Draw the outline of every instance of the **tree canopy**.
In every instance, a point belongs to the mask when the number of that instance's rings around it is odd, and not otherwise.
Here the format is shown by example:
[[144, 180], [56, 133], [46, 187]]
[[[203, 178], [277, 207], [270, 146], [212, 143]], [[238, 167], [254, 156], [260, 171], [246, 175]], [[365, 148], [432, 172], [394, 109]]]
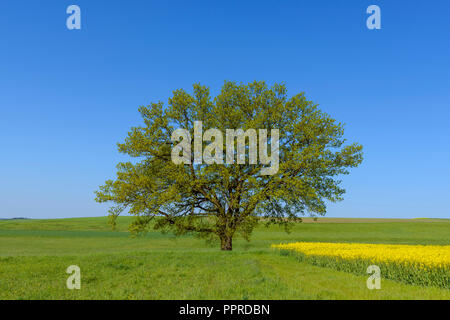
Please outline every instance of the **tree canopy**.
[[[189, 93], [183, 89], [175, 90], [167, 105], [158, 102], [138, 108], [144, 123], [140, 126], [132, 128], [124, 142], [118, 144], [119, 151], [137, 159], [132, 162], [118, 163], [116, 180], [109, 180], [96, 191], [96, 202], [114, 202], [109, 212], [113, 222], [118, 215], [125, 210], [138, 217], [132, 225], [132, 231], [138, 232], [146, 229], [151, 221], [156, 229], [169, 230], [178, 235], [192, 232], [200, 236], [220, 239], [222, 250], [232, 250], [232, 238], [238, 233], [248, 239], [258, 222], [282, 224], [287, 228], [304, 215], [325, 215], [327, 201], [333, 202], [341, 200], [345, 191], [341, 186], [340, 178], [362, 162], [362, 146], [356, 143], [346, 145], [343, 123], [338, 122], [322, 111], [301, 92], [288, 98], [285, 84], [275, 84], [269, 87], [265, 82], [255, 82], [244, 84], [226, 81], [217, 96], [212, 98], [208, 87], [198, 84], [193, 85], [193, 92]], [[277, 151], [279, 165], [272, 174], [261, 174], [268, 165], [260, 162], [256, 164], [247, 145], [248, 136], [244, 138], [245, 159], [235, 159], [239, 146], [238, 139], [227, 140], [220, 151], [217, 142], [214, 151], [208, 150], [214, 157], [219, 151], [233, 157], [235, 161], [196, 162], [195, 138], [199, 138], [199, 132], [194, 132], [194, 125], [200, 121], [204, 130], [215, 129], [225, 133], [227, 129], [262, 132], [279, 132], [279, 145], [274, 149], [273, 134], [267, 137], [267, 146], [262, 145], [262, 141], [257, 140], [258, 150], [271, 150], [271, 155]], [[176, 129], [185, 128], [190, 134], [188, 161], [181, 163], [172, 160], [173, 151], [180, 142], [173, 137]], [[200, 146], [203, 153], [220, 137], [208, 135], [203, 131], [200, 135]], [[232, 143], [234, 148], [227, 150], [227, 143]]]

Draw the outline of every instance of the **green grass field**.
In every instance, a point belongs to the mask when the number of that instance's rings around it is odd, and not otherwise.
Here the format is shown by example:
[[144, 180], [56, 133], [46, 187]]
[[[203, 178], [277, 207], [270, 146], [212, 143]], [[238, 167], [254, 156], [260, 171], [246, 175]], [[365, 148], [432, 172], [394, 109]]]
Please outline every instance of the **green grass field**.
[[[450, 220], [438, 219], [413, 219], [409, 220], [320, 218], [317, 222], [307, 219], [302, 223], [295, 226], [290, 234], [275, 226], [268, 228], [261, 226], [256, 229], [249, 243], [242, 239], [235, 239], [232, 252], [220, 252], [218, 243], [208, 244], [203, 240], [188, 236], [176, 238], [172, 235], [152, 231], [141, 237], [132, 238], [127, 230], [131, 217], [121, 217], [118, 221], [118, 231], [111, 231], [106, 218], [89, 218], [42, 220], [0, 220], [0, 299], [450, 299], [450, 290], [431, 287], [413, 286], [383, 279], [381, 290], [369, 290], [366, 286], [367, 275], [356, 275], [311, 265], [297, 261], [294, 257], [284, 256], [269, 248], [272, 243], [299, 241], [346, 242], [450, 245]], [[70, 290], [66, 288], [66, 267], [77, 264], [81, 269], [81, 290]]]

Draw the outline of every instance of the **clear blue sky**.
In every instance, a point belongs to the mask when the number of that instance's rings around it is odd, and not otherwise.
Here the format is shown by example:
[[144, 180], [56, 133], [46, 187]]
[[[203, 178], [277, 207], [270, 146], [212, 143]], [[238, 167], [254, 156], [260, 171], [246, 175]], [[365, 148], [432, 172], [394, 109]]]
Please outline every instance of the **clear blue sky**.
[[[241, 82], [264, 80], [270, 83], [285, 81], [291, 94], [303, 91], [325, 111], [346, 124], [346, 137], [365, 146], [365, 162], [344, 179], [343, 184], [347, 191], [344, 202], [329, 205], [328, 215], [338, 217], [435, 217], [450, 218], [450, 1], [381, 1], [377, 0], [313, 1], [122, 1], [37, 1], [8, 0], [0, 2], [0, 151], [0, 218], [22, 216], [36, 218], [91, 216], [105, 215], [108, 207], [94, 202], [94, 190], [107, 179], [115, 177], [115, 164], [128, 159], [117, 152], [116, 143], [123, 140], [130, 127], [141, 124], [137, 108], [152, 101], [166, 101], [175, 88], [189, 89], [196, 82], [209, 85], [215, 94], [225, 79]], [[66, 9], [72, 3], [81, 7], [82, 29], [69, 31], [66, 27]], [[366, 29], [366, 9], [372, 3], [381, 7], [382, 30]]]

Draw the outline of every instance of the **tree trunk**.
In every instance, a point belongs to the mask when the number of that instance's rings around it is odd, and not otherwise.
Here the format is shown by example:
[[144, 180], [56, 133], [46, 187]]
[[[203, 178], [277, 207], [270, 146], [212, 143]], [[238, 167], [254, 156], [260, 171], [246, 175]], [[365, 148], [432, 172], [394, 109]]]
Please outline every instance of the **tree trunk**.
[[221, 250], [226, 251], [231, 251], [232, 249], [232, 237], [228, 236], [225, 236], [221, 237]]

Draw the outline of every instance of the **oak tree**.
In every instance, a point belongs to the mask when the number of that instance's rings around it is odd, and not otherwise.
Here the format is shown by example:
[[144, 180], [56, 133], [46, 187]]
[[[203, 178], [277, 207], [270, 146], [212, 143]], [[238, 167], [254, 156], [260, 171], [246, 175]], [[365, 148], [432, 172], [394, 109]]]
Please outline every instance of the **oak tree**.
[[[325, 215], [327, 201], [333, 202], [341, 200], [345, 191], [340, 185], [342, 176], [349, 173], [348, 169], [359, 165], [362, 160], [362, 146], [356, 143], [345, 145], [343, 124], [333, 119], [305, 97], [303, 92], [289, 97], [284, 83], [268, 86], [264, 81], [242, 84], [226, 81], [217, 96], [212, 98], [208, 87], [195, 83], [192, 94], [182, 89], [174, 91], [166, 106], [161, 101], [138, 108], [143, 120], [143, 125], [132, 128], [124, 142], [118, 144], [119, 151], [136, 159], [132, 162], [118, 163], [116, 180], [109, 180], [96, 191], [96, 201], [101, 202], [114, 202], [109, 212], [113, 224], [118, 215], [125, 210], [137, 217], [131, 227], [134, 232], [144, 231], [150, 225], [157, 229], [173, 232], [177, 235], [192, 233], [207, 238], [220, 240], [222, 250], [232, 250], [232, 239], [238, 233], [248, 240], [257, 223], [280, 224], [288, 228], [303, 215]], [[193, 138], [195, 121], [200, 121], [205, 129], [215, 128], [225, 133], [227, 129], [241, 129], [245, 132], [250, 129], [270, 131], [277, 128], [279, 133], [279, 145], [277, 149], [280, 164], [275, 174], [260, 174], [267, 164], [249, 162], [249, 152], [245, 153], [245, 161], [202, 163], [194, 162], [195, 154], [194, 138], [190, 140], [190, 161], [179, 163], [172, 162], [172, 151], [179, 142], [173, 140], [174, 131], [180, 128], [187, 129]], [[217, 138], [210, 138], [201, 140], [202, 151]], [[237, 139], [233, 139], [234, 152], [237, 152]], [[258, 148], [271, 149], [258, 141]], [[273, 140], [268, 135], [267, 144], [272, 146]], [[249, 151], [247, 142], [244, 150]], [[223, 153], [227, 151], [224, 142]]]

